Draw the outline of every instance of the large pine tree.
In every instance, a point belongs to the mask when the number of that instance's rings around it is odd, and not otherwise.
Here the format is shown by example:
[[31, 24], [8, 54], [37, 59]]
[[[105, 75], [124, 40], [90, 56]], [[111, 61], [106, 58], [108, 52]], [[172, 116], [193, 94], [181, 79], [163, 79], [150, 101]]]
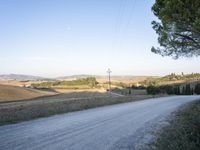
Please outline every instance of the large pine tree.
[[159, 54], [163, 56], [171, 56], [174, 58], [178, 58], [184, 56], [188, 57], [195, 56], [199, 56], [200, 54], [200, 0], [156, 0], [155, 4], [152, 6], [152, 10], [155, 15], [157, 16], [160, 21], [154, 21], [152, 22], [153, 28], [156, 32], [158, 35], [158, 41], [160, 45], [160, 47], [154, 48], [156, 47], [152, 47], [152, 52]]

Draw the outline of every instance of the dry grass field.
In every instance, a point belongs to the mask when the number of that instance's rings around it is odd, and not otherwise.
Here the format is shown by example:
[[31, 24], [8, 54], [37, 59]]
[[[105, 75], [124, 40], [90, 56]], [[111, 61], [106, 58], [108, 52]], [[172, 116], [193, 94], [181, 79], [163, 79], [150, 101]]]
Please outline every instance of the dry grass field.
[[[149, 76], [134, 76], [136, 77], [130, 76], [112, 76], [111, 79], [112, 82], [122, 82], [126, 84], [131, 84], [141, 82], [149, 78]], [[104, 83], [108, 81], [108, 77], [106, 76], [104, 77], [96, 77], [97, 81], [100, 83]]]
[[0, 102], [6, 102], [22, 100], [36, 98], [36, 97], [47, 96], [55, 95], [56, 93], [57, 92], [44, 91], [32, 89], [19, 87], [15, 86], [5, 85], [0, 85]]
[[33, 83], [40, 83], [43, 81], [26, 81], [12, 80], [0, 80], [0, 85], [6, 85], [17, 86], [22, 87], [26, 86], [26, 87], [31, 85]]

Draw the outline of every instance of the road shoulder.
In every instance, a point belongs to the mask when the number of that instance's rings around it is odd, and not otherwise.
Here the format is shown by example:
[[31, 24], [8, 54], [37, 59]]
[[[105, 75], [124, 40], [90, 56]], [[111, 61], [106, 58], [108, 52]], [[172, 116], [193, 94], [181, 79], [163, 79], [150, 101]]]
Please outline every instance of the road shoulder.
[[149, 144], [147, 149], [156, 150], [161, 150], [159, 149], [166, 150], [198, 150], [200, 146], [200, 100], [193, 102], [183, 106], [178, 110], [174, 113], [172, 114], [171, 119], [168, 119], [168, 123], [162, 128], [154, 133], [154, 140]]

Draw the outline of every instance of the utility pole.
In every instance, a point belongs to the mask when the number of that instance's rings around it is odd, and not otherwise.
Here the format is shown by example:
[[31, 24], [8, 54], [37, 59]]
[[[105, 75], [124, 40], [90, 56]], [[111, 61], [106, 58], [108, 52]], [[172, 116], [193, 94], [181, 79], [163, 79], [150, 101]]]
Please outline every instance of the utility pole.
[[111, 79], [110, 75], [112, 71], [111, 72], [110, 67], [107, 71], [108, 75], [108, 79], [109, 87], [109, 91], [111, 91]]

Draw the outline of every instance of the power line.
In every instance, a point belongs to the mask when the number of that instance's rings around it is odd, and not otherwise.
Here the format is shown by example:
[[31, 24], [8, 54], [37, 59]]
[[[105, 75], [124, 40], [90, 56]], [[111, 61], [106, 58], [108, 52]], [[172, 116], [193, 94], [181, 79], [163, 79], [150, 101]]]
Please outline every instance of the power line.
[[[127, 32], [133, 16], [136, 2], [136, 0], [131, 0], [131, 2], [127, 0], [121, 0], [120, 3], [119, 13], [118, 14], [115, 26], [114, 35], [115, 35], [114, 38], [112, 46], [112, 48], [114, 51], [116, 47], [118, 44], [118, 48], [122, 48], [121, 47], [123, 43], [123, 39], [124, 40], [127, 34]], [[127, 20], [125, 19], [124, 14], [127, 14]], [[128, 4], [129, 2], [129, 6]]]
[[130, 5], [132, 6], [130, 10], [129, 17], [128, 15], [127, 23], [125, 27], [125, 29], [127, 29], [131, 22], [134, 12], [134, 11], [136, 4], [136, 0], [131, 0], [133, 3]]
[[125, 8], [126, 8], [127, 0], [120, 0], [119, 8], [118, 11], [115, 24], [114, 29], [114, 36], [112, 45], [112, 49], [115, 50], [116, 44], [117, 43], [121, 43], [119, 42], [120, 38], [119, 38], [123, 21], [122, 21], [124, 16]]

